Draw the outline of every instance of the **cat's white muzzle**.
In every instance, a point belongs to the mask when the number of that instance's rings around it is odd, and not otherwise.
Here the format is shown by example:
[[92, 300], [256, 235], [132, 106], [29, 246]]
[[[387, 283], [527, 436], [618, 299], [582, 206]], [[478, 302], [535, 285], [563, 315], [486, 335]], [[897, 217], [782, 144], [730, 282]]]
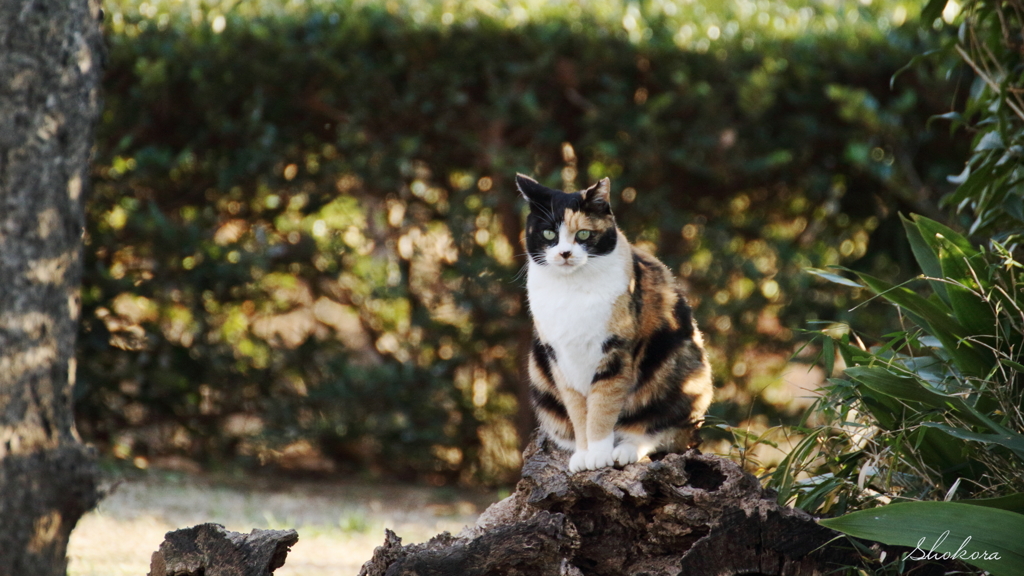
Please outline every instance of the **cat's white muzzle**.
[[587, 262], [588, 256], [587, 252], [579, 245], [574, 242], [568, 233], [564, 223], [559, 228], [559, 242], [554, 246], [547, 249], [545, 254], [547, 263], [553, 268], [563, 273], [571, 273]]
[[560, 253], [552, 251], [548, 253], [547, 258], [548, 263], [551, 267], [564, 273], [568, 273], [574, 271], [587, 262], [587, 254], [573, 251], [567, 258]]

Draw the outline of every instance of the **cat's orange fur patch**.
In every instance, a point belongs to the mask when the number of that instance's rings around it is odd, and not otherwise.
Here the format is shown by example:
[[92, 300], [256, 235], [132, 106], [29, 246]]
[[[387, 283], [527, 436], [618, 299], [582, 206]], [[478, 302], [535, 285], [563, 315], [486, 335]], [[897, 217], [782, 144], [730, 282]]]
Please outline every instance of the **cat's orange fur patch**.
[[615, 222], [610, 218], [593, 218], [583, 213], [566, 208], [564, 214], [564, 220], [568, 234], [573, 237], [579, 230], [589, 230], [597, 234], [603, 233], [613, 226]]
[[631, 303], [632, 293], [626, 292], [618, 297], [614, 303], [608, 329], [611, 334], [619, 337], [627, 341], [632, 340], [636, 337], [637, 328], [635, 320], [631, 311]]
[[[569, 415], [570, 423], [574, 431], [579, 430], [587, 431], [588, 421], [588, 398], [573, 388], [566, 386], [560, 386], [559, 390], [561, 398]], [[590, 434], [585, 433], [581, 434], [575, 434], [576, 443], [579, 448], [583, 450], [587, 450], [587, 441]]]

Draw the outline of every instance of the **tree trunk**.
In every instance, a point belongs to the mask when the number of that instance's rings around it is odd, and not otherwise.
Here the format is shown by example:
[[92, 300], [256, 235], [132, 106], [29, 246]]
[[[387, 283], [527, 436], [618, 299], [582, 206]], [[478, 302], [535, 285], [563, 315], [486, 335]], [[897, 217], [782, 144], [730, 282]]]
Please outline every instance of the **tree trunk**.
[[70, 533], [80, 517], [97, 503], [97, 471], [93, 456], [79, 441], [74, 428], [71, 391], [74, 377], [74, 344], [79, 306], [84, 195], [88, 181], [88, 163], [99, 106], [98, 89], [103, 57], [99, 0], [0, 0], [0, 574], [63, 575], [67, 569], [66, 548]]

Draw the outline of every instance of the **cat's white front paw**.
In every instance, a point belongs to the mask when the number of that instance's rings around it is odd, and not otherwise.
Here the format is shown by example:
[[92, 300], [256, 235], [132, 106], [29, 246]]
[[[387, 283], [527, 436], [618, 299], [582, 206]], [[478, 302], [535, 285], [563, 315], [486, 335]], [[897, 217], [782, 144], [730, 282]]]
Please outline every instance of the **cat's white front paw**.
[[599, 468], [613, 466], [615, 461], [613, 457], [614, 439], [614, 435], [611, 435], [599, 441], [590, 443], [585, 458], [585, 463], [586, 469], [595, 470]]
[[585, 462], [588, 451], [586, 450], [576, 450], [571, 457], [569, 463], [569, 469], [570, 473], [575, 473], [587, 469]]
[[612, 457], [618, 465], [623, 466], [639, 461], [639, 451], [636, 445], [624, 442], [615, 447], [612, 453]]

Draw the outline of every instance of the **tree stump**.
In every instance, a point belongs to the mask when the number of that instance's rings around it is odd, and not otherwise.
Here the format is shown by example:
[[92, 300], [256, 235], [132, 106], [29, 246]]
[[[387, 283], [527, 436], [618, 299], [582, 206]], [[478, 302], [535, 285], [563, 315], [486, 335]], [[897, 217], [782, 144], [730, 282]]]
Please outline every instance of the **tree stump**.
[[690, 451], [616, 469], [609, 468], [570, 475], [567, 468], [569, 454], [542, 440], [534, 439], [524, 454], [523, 476], [514, 494], [486, 509], [476, 524], [454, 537], [445, 532], [426, 543], [403, 546], [395, 533], [386, 530], [386, 541], [360, 570], [360, 576], [439, 575], [643, 575], [825, 575], [842, 566], [859, 566], [860, 558], [835, 532], [819, 525], [805, 512], [777, 505], [774, 494], [731, 461]]
[[278, 568], [284, 565], [289, 549], [299, 540], [296, 530], [263, 530], [255, 529], [249, 534], [228, 531], [219, 524], [208, 523], [189, 528], [168, 532], [158, 551], [153, 553], [149, 576], [270, 576]]

